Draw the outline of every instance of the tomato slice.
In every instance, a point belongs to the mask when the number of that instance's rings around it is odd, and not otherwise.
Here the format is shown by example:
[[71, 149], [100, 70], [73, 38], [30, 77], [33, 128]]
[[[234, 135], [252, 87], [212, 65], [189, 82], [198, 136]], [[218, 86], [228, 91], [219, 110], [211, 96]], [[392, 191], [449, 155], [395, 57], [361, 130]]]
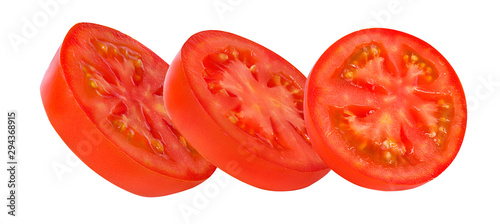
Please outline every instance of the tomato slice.
[[204, 31], [196, 34], [187, 40], [173, 62], [167, 74], [164, 91], [166, 108], [174, 124], [191, 142], [205, 158], [224, 171], [248, 184], [267, 190], [292, 190], [305, 187], [325, 176], [329, 169], [312, 148], [305, 127], [303, 116], [303, 89], [306, 79], [299, 71], [284, 59], [261, 45], [239, 36], [221, 31]]
[[465, 96], [460, 82], [452, 67], [440, 53], [427, 43], [411, 35], [394, 30], [374, 28], [354, 32], [335, 42], [319, 59], [312, 70], [307, 84], [305, 98], [305, 116], [307, 128], [314, 147], [326, 163], [336, 172], [347, 180], [364, 187], [381, 190], [398, 190], [409, 189], [423, 184], [436, 177], [446, 169], [458, 153], [465, 133], [467, 112]]
[[41, 86], [41, 94], [44, 106], [49, 119], [57, 132], [73, 152], [92, 169], [106, 179], [118, 186], [133, 193], [144, 196], [158, 196], [175, 193], [192, 187], [202, 182], [214, 172], [215, 168], [199, 154], [173, 126], [165, 110], [163, 100], [163, 81], [169, 65], [150, 50], [135, 40], [113, 29], [96, 24], [78, 23], [70, 30], [47, 71]]

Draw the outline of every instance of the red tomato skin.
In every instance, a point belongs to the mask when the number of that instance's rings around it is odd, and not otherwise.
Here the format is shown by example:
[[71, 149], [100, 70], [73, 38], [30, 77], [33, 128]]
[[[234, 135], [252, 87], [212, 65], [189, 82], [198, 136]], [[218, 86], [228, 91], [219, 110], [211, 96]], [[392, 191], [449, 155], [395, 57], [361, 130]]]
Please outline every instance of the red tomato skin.
[[[312, 172], [306, 172], [289, 169], [275, 164], [249, 153], [243, 147], [243, 143], [237, 141], [227, 135], [207, 113], [198, 100], [187, 79], [185, 71], [187, 68], [182, 65], [182, 49], [174, 59], [170, 66], [165, 80], [164, 89], [164, 97], [166, 110], [175, 126], [189, 139], [191, 144], [209, 161], [220, 169], [226, 172], [236, 178], [248, 184], [262, 189], [274, 191], [286, 191], [295, 190], [307, 187], [323, 177], [331, 170], [329, 169], [324, 169]], [[222, 151], [226, 153], [219, 153]]]
[[45, 110], [51, 124], [66, 144], [75, 154], [81, 160], [90, 168], [105, 179], [117, 186], [125, 190], [140, 196], [149, 197], [163, 196], [179, 192], [194, 187], [205, 180], [193, 181], [183, 180], [170, 177], [150, 170], [134, 160], [127, 155], [104, 136], [94, 123], [90, 120], [81, 108], [74, 97], [64, 77], [63, 70], [60, 60], [60, 53], [61, 49], [59, 49], [52, 61], [42, 81], [40, 89], [41, 96]]
[[[373, 28], [353, 32], [347, 35], [338, 40], [330, 46], [320, 57], [312, 69], [306, 82], [304, 104], [304, 116], [306, 127], [314, 149], [318, 152], [318, 154], [333, 171], [353, 184], [370, 189], [384, 191], [398, 191], [412, 189], [427, 183], [438, 176], [447, 169], [456, 157], [462, 144], [467, 124], [467, 115], [466, 100], [462, 85], [456, 73], [444, 56], [428, 43], [412, 35], [391, 29], [381, 28]], [[316, 73], [320, 70], [320, 65], [327, 64], [329, 60], [343, 61], [345, 57], [332, 57], [339, 55], [333, 53], [343, 46], [348, 46], [353, 45], [352, 40], [356, 39], [355, 35], [360, 35], [359, 39], [365, 39], [364, 34], [376, 32], [380, 35], [386, 35], [391, 36], [394, 32], [402, 34], [408, 39], [426, 47], [426, 51], [432, 54], [441, 61], [446, 63], [442, 65], [449, 72], [450, 84], [455, 86], [458, 91], [456, 96], [458, 104], [461, 108], [457, 110], [463, 113], [459, 115], [464, 119], [456, 126], [460, 129], [458, 137], [450, 140], [449, 146], [452, 148], [452, 154], [447, 161], [441, 163], [438, 168], [434, 170], [425, 177], [408, 181], [404, 183], [394, 183], [382, 181], [365, 174], [347, 165], [333, 152], [335, 149], [329, 148], [322, 137], [325, 133], [321, 133], [313, 118], [316, 115], [312, 113], [310, 107], [314, 98], [318, 97], [314, 92], [315, 86], [311, 85], [311, 74]], [[365, 173], [370, 173], [366, 169]], [[343, 55], [347, 58], [348, 54]]]

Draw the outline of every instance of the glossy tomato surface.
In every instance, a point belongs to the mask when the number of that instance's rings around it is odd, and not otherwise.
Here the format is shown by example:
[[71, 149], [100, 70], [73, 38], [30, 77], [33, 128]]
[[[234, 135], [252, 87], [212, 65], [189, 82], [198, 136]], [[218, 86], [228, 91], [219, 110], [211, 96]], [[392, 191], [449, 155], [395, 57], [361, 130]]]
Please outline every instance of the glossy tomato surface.
[[175, 193], [192, 187], [207, 179], [216, 169], [194, 150], [186, 140], [172, 125], [164, 109], [163, 96], [163, 81], [169, 65], [150, 50], [132, 38], [111, 28], [91, 23], [80, 23], [71, 28], [50, 65], [41, 84], [41, 95], [48, 118], [57, 132], [73, 152], [86, 164], [97, 173], [114, 184], [130, 192], [144, 196], [159, 196]]
[[299, 71], [284, 59], [263, 46], [242, 37], [222, 31], [204, 31], [196, 34], [188, 39], [172, 63], [165, 80], [164, 94], [167, 111], [173, 122], [180, 131], [204, 157], [218, 167], [233, 176], [251, 185], [268, 190], [294, 190], [308, 186], [323, 177], [329, 170], [324, 163], [312, 148], [305, 127], [303, 116], [303, 91], [306, 79]]
[[309, 76], [305, 99], [305, 116], [307, 129], [315, 149], [327, 164], [337, 173], [346, 179], [363, 187], [380, 190], [398, 190], [409, 189], [423, 184], [438, 176], [448, 167], [459, 151], [465, 132], [467, 115], [465, 95], [456, 73], [446, 59], [429, 44], [409, 34], [389, 29], [374, 28], [354, 32], [342, 38], [329, 47], [316, 63]]

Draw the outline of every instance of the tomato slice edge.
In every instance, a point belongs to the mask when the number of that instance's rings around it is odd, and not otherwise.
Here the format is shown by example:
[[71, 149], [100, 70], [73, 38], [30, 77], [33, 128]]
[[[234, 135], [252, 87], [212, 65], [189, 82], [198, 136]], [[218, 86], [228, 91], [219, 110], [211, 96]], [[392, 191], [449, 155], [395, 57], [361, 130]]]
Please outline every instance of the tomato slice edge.
[[[222, 31], [209, 30], [197, 33], [187, 40], [181, 51], [182, 59], [186, 73], [188, 77], [189, 83], [191, 87], [198, 97], [198, 101], [216, 122], [221, 129], [229, 129], [232, 138], [237, 139], [241, 139], [240, 135], [244, 132], [246, 134], [250, 134], [240, 129], [235, 125], [231, 124], [228, 120], [234, 123], [230, 116], [221, 118], [214, 117], [213, 113], [207, 104], [203, 102], [204, 89], [200, 90], [201, 86], [205, 86], [209, 85], [198, 78], [192, 77], [194, 73], [201, 73], [201, 71], [194, 71], [197, 69], [203, 69], [204, 65], [192, 60], [191, 57], [198, 58], [204, 58], [208, 55], [221, 52], [227, 54], [227, 58], [224, 56], [222, 60], [231, 60], [233, 54], [230, 50], [236, 49], [241, 57], [242, 54], [266, 54], [253, 60], [247, 59], [252, 62], [246, 64], [248, 70], [253, 71], [252, 63], [256, 65], [259, 70], [259, 64], [263, 61], [275, 59], [276, 63], [271, 62], [271, 67], [276, 66], [283, 61], [291, 67], [284, 70], [293, 71], [293, 75], [288, 76], [285, 78], [293, 77], [287, 81], [301, 83], [304, 85], [306, 79], [304, 75], [296, 77], [294, 75], [297, 74], [301, 75], [299, 71], [285, 60], [275, 53], [259, 44], [240, 36]], [[314, 155], [308, 155], [308, 157], [317, 157], [309, 161], [313, 161], [315, 168], [307, 167], [303, 168], [284, 165], [288, 168], [298, 170], [309, 171], [322, 170], [328, 168], [313, 151]], [[269, 157], [263, 156], [254, 151], [247, 151], [270, 162], [274, 162]], [[274, 87], [272, 84], [274, 76], [268, 75], [269, 80], [268, 85]], [[273, 145], [269, 147], [262, 143], [266, 148], [261, 150], [275, 150]], [[216, 45], [219, 50], [213, 52], [211, 45]], [[205, 47], [209, 50], [199, 50], [198, 47]], [[245, 50], [251, 51], [251, 53], [244, 53]], [[241, 119], [238, 116], [236, 120]], [[231, 133], [239, 133], [233, 135]], [[255, 141], [254, 137], [251, 141]], [[227, 43], [233, 41], [233, 43]]]
[[[43, 78], [40, 88], [40, 94], [48, 119], [55, 130], [67, 146], [88, 166], [98, 174], [115, 185], [125, 190], [138, 195], [148, 197], [153, 197], [166, 195], [176, 193], [193, 187], [201, 183], [203, 180], [195, 181], [181, 180], [160, 174], [144, 167], [124, 153], [108, 140], [102, 136], [101, 132], [95, 125], [86, 115], [74, 98], [64, 78], [62, 69], [59, 59], [59, 50], [58, 50]], [[114, 158], [121, 163], [122, 168], [117, 170], [114, 163], [105, 163], [99, 162], [102, 158]], [[69, 123], [77, 123], [79, 128], [75, 129], [71, 126], [66, 125]], [[97, 150], [94, 146], [98, 145], [109, 150]], [[132, 174], [134, 174], [132, 179], [124, 178]], [[144, 183], [155, 183], [145, 185]]]
[[[454, 71], [444, 58], [439, 52], [423, 41], [415, 37], [397, 31], [386, 29], [372, 29], [359, 31], [349, 34], [338, 41], [328, 48], [318, 61], [311, 72], [306, 88], [306, 118], [311, 119], [310, 124], [308, 124], [308, 131], [310, 126], [318, 128], [315, 124], [328, 121], [320, 121], [318, 117], [328, 117], [324, 113], [317, 115], [318, 111], [312, 112], [308, 108], [314, 107], [312, 100], [316, 94], [322, 94], [321, 87], [315, 83], [321, 83], [317, 79], [314, 74], [323, 73], [330, 73], [335, 70], [341, 61], [347, 60], [350, 56], [352, 50], [343, 50], [342, 48], [352, 49], [361, 44], [374, 41], [389, 40], [395, 40], [397, 35], [410, 36], [402, 39], [416, 41], [415, 45], [419, 45], [426, 46], [431, 54], [441, 62], [445, 62], [443, 67], [447, 72], [451, 73], [450, 78], [457, 90], [453, 93], [459, 95], [452, 98], [456, 101], [455, 104], [459, 106], [459, 112], [457, 120], [459, 120], [456, 125], [461, 133], [455, 133], [456, 139], [451, 139], [450, 148], [456, 151], [450, 152], [448, 158], [442, 159], [447, 161], [437, 168], [436, 172], [431, 173], [429, 177], [424, 178], [419, 182], [424, 182], [437, 176], [449, 165], [458, 152], [465, 133], [466, 119], [467, 114], [465, 105], [465, 96], [460, 82]], [[397, 32], [388, 38], [375, 38], [381, 35], [385, 35]], [[322, 139], [315, 141], [328, 142], [321, 133]], [[403, 184], [408, 180], [403, 180], [397, 184]], [[398, 180], [387, 181], [396, 184]], [[370, 176], [368, 171], [363, 174]], [[358, 169], [360, 173], [364, 169]], [[337, 61], [337, 66], [333, 61]], [[320, 133], [324, 131], [315, 131]], [[337, 152], [331, 152], [335, 154]]]
[[[82, 37], [91, 39], [100, 37], [106, 35], [108, 42], [119, 41], [116, 44], [130, 47], [133, 51], [141, 53], [146, 57], [143, 61], [145, 69], [159, 68], [166, 71], [168, 64], [146, 47], [134, 39], [118, 31], [111, 28], [95, 24], [87, 23], [81, 23], [74, 26], [68, 33], [61, 47], [62, 54], [61, 59], [66, 80], [70, 85], [71, 90], [74, 95], [76, 86], [71, 84], [72, 81], [70, 75], [74, 76], [78, 72], [76, 67], [72, 66], [79, 57], [76, 51], [86, 49], [86, 46], [82, 46], [87, 40], [82, 40]], [[203, 180], [208, 178], [214, 171], [215, 167], [202, 158], [199, 154], [195, 153], [194, 161], [187, 165], [180, 166], [174, 161], [166, 164], [155, 156], [156, 152], [145, 158], [153, 159], [152, 163], [148, 164], [148, 160], [144, 160], [140, 153], [145, 153], [138, 151], [142, 146], [132, 146], [132, 148], [125, 152], [129, 156], [138, 162], [138, 163], [163, 175], [170, 176], [177, 179], [198, 180]], [[123, 150], [128, 148], [130, 143], [120, 143], [125, 140], [113, 136], [115, 131], [125, 126], [118, 123], [117, 125], [109, 121], [106, 125], [99, 127], [100, 131], [108, 138], [113, 139], [114, 144], [118, 146]], [[102, 124], [102, 122], [92, 119], [91, 108], [82, 104], [82, 98], [77, 94], [75, 98], [80, 106], [95, 124]], [[169, 137], [172, 141], [161, 144], [166, 147], [172, 146], [177, 147], [187, 147], [188, 143], [181, 142], [181, 136], [177, 136], [179, 140]], [[167, 124], [162, 127], [167, 127], [172, 134], [165, 130], [158, 130], [169, 136], [176, 136], [175, 129]], [[100, 61], [95, 63], [102, 63], [107, 59], [98, 53], [100, 49], [97, 48], [92, 54]], [[157, 71], [154, 69], [151, 72], [145, 71], [145, 79]], [[154, 67], [148, 67], [148, 63], [154, 62], [159, 63]], [[161, 86], [164, 79], [160, 79], [157, 85]], [[158, 115], [153, 113], [155, 119], [159, 119]], [[168, 147], [165, 151], [175, 149]], [[162, 120], [168, 121], [168, 117]], [[162, 97], [159, 102], [163, 103]], [[114, 41], [113, 38], [119, 38]], [[155, 142], [149, 142], [154, 145]], [[123, 68], [128, 70], [128, 67]], [[89, 34], [93, 36], [88, 37]], [[145, 111], [138, 111], [143, 113]]]

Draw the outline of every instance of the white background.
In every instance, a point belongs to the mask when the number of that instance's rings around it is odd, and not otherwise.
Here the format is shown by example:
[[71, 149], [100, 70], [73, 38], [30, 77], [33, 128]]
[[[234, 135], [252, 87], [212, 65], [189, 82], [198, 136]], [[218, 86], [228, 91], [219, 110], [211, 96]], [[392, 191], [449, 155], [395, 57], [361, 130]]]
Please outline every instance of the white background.
[[[2, 1], [0, 8], [0, 61], [1, 133], [7, 134], [7, 110], [18, 111], [18, 200], [17, 217], [7, 216], [7, 203], [6, 138], [2, 138], [0, 159], [0, 190], [0, 223], [229, 223], [495, 223], [500, 223], [500, 148], [499, 144], [500, 110], [500, 23], [499, 4], [493, 1], [444, 2], [399, 0], [369, 1], [259, 1], [241, 0], [155, 1], [38, 0], [34, 1]], [[291, 192], [272, 192], [250, 187], [217, 170], [212, 178], [195, 188], [173, 195], [155, 198], [144, 198], [124, 191], [104, 180], [75, 158], [50, 125], [43, 109], [39, 92], [39, 86], [46, 69], [68, 30], [76, 23], [85, 21], [97, 23], [115, 28], [135, 38], [153, 50], [169, 63], [188, 37], [201, 30], [218, 29], [235, 33], [260, 43], [287, 59], [306, 75], [326, 48], [343, 36], [358, 29], [375, 26], [392, 28], [407, 32], [423, 39], [440, 51], [452, 65], [462, 81], [469, 105], [468, 127], [461, 151], [448, 169], [436, 179], [418, 188], [400, 192], [383, 192], [365, 189], [349, 183], [332, 172], [308, 188]], [[23, 42], [17, 45], [9, 40], [14, 36], [23, 38]], [[64, 173], [58, 175], [53, 167], [64, 167]], [[181, 212], [184, 207], [196, 214], [187, 215]], [[23, 32], [26, 26], [35, 26], [30, 32]], [[55, 3], [47, 9], [43, 5], [48, 2]]]

